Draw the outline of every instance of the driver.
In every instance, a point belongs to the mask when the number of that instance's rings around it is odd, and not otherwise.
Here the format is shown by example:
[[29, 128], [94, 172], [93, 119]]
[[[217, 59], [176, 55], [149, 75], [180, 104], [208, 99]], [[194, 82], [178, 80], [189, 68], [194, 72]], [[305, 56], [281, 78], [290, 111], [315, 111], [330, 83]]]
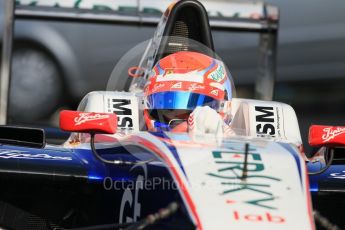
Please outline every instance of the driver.
[[144, 90], [144, 99], [145, 103], [144, 118], [149, 131], [193, 132], [197, 134], [210, 133], [220, 134], [224, 132], [229, 132], [229, 124], [231, 120], [230, 113], [230, 108], [232, 96], [232, 88], [231, 75], [226, 69], [222, 61], [213, 58], [200, 53], [188, 51], [181, 51], [167, 56], [157, 62], [150, 74], [149, 78]]

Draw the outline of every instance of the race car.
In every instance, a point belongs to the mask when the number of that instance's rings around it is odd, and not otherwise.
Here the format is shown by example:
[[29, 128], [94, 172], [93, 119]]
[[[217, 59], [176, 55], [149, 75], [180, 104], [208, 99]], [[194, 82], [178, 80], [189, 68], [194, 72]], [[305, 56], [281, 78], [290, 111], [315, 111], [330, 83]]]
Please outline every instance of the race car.
[[[67, 141], [60, 146], [46, 144], [44, 131], [39, 129], [15, 127], [1, 127], [0, 168], [0, 179], [2, 183], [0, 209], [0, 227], [7, 229], [230, 229], [293, 229], [315, 229], [306, 162], [296, 115], [291, 106], [278, 102], [236, 98], [231, 74], [215, 53], [206, 11], [198, 1], [188, 0], [171, 5], [163, 16], [154, 37], [149, 43], [139, 63], [127, 63], [133, 67], [119, 66], [131, 76], [125, 79], [129, 92], [107, 91], [91, 92], [84, 97], [76, 111], [61, 111], [60, 116], [60, 128], [71, 133]], [[187, 29], [187, 36], [183, 37], [179, 32]]]

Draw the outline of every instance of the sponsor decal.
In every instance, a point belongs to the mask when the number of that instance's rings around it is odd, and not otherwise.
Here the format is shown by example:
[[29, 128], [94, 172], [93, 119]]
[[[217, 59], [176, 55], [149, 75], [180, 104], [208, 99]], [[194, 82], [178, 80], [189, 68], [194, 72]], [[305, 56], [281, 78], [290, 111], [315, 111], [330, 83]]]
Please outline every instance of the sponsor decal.
[[214, 81], [219, 82], [223, 81], [224, 78], [225, 80], [225, 76], [226, 76], [224, 68], [222, 64], [218, 64], [218, 67], [208, 75], [209, 80], [210, 79], [213, 79]]
[[158, 75], [156, 78], [156, 82], [176, 81], [187, 82], [202, 83], [204, 82], [204, 78], [203, 75], [198, 74], [197, 71], [194, 71], [190, 72], [186, 73], [188, 74], [175, 73], [164, 75]]
[[345, 128], [339, 127], [328, 127], [323, 129], [324, 135], [323, 133], [322, 138], [323, 142], [327, 142], [344, 133], [345, 133]]
[[133, 122], [132, 115], [131, 100], [129, 99], [108, 99], [108, 103], [109, 103], [108, 107], [112, 109], [108, 112], [112, 112], [116, 114], [117, 116], [118, 122], [117, 127], [121, 129], [133, 129]]
[[3, 159], [29, 159], [48, 160], [58, 160], [69, 161], [73, 159], [71, 157], [53, 156], [50, 155], [45, 153], [43, 154], [34, 154], [27, 152], [29, 151], [10, 150], [4, 149], [0, 149], [0, 158]]
[[218, 96], [219, 90], [212, 90], [210, 93], [216, 96]]
[[119, 223], [127, 223], [136, 222], [141, 216], [141, 210], [140, 195], [140, 191], [144, 190], [144, 183], [147, 179], [148, 174], [147, 170], [147, 166], [144, 164], [140, 164], [142, 165], [136, 165], [132, 167], [130, 171], [139, 170], [143, 171], [137, 175], [134, 190], [129, 187], [125, 189], [123, 194], [122, 196], [119, 215]]
[[[151, 13], [163, 14], [166, 9], [166, 3], [162, 1], [164, 3], [157, 2], [156, 1], [154, 5], [150, 4], [145, 4], [146, 1], [140, 2], [141, 7], [129, 3], [127, 4], [119, 4], [118, 1], [100, 0], [16, 0], [17, 5], [44, 6], [54, 7], [61, 8], [59, 7], [70, 8], [85, 9], [100, 10], [100, 11], [104, 10], [109, 11], [109, 10], [121, 12], [131, 12], [129, 13], [140, 11], [140, 13]], [[207, 12], [210, 17], [221, 17], [251, 18], [256, 17], [262, 15], [262, 10], [261, 6], [255, 3], [253, 4], [245, 4], [245, 8], [242, 3], [237, 3], [231, 4], [231, 7], [222, 7], [216, 3], [211, 2], [207, 4], [214, 6]]]
[[282, 138], [281, 119], [279, 109], [278, 107], [266, 106], [255, 106], [255, 115], [256, 129], [256, 133], [258, 137], [263, 137], [267, 136], [276, 137]]
[[194, 128], [195, 123], [194, 120], [194, 113], [195, 112], [191, 113], [188, 119], [188, 126], [190, 130], [193, 130]]
[[200, 85], [195, 83], [192, 83], [188, 88], [189, 91], [200, 90], [206, 89], [205, 88], [205, 86], [204, 85]]
[[161, 83], [159, 84], [155, 84], [153, 87], [152, 92], [156, 92], [157, 91], [165, 86], [165, 84]]
[[81, 113], [80, 112], [79, 117], [74, 118], [75, 126], [78, 126], [86, 122], [90, 121], [106, 119], [110, 117], [109, 115], [96, 114], [92, 115], [91, 115], [87, 113]]
[[175, 83], [172, 87], [171, 85], [171, 89], [181, 89], [182, 87], [182, 82], [177, 82], [179, 83]]
[[[276, 202], [279, 198], [275, 196], [272, 187], [276, 183], [280, 183], [281, 179], [274, 176], [265, 174], [265, 165], [262, 160], [261, 155], [255, 148], [250, 147], [248, 157], [247, 172], [248, 172], [246, 180], [241, 180], [240, 176], [242, 175], [244, 167], [244, 154], [243, 147], [232, 145], [231, 150], [223, 151], [212, 151], [214, 162], [217, 166], [217, 171], [207, 173], [207, 175], [217, 179], [223, 191], [219, 191], [221, 196], [225, 196], [225, 198], [233, 198], [230, 203], [240, 203], [261, 208], [268, 211], [278, 209]], [[249, 193], [252, 195], [242, 197], [240, 193]], [[242, 200], [232, 200], [236, 197], [241, 197]], [[245, 217], [240, 218], [245, 220]]]
[[286, 219], [280, 216], [273, 216], [270, 212], [266, 212], [262, 214], [244, 214], [238, 211], [233, 211], [233, 218], [238, 221], [244, 221], [255, 222], [259, 222], [278, 223], [284, 223]]
[[112, 111], [118, 115], [132, 115], [132, 113], [131, 108], [125, 107], [131, 105], [131, 100], [127, 99], [112, 99], [112, 106], [114, 110]]
[[345, 180], [345, 171], [340, 172], [342, 173], [332, 173], [330, 174], [330, 178], [335, 179], [341, 179]]

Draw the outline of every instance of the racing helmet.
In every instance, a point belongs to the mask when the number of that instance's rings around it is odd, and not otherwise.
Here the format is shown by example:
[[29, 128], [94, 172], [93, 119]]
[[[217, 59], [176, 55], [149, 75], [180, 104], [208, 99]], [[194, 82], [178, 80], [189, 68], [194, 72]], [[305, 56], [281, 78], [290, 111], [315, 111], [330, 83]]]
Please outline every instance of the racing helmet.
[[216, 59], [200, 53], [188, 51], [181, 51], [167, 56], [158, 61], [151, 71], [149, 75], [148, 81], [144, 89], [144, 117], [148, 130], [153, 131], [169, 131], [182, 122], [187, 121], [190, 113], [198, 106], [208, 106], [223, 114], [224, 106], [229, 106], [226, 102], [230, 102], [232, 98], [232, 79], [223, 62]]

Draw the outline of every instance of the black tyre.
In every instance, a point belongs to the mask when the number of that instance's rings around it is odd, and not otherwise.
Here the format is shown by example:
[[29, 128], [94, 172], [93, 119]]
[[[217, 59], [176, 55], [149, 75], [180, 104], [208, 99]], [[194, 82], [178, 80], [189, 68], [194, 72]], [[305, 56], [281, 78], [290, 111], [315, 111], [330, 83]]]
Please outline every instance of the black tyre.
[[9, 104], [9, 119], [11, 123], [20, 123], [35, 122], [50, 116], [58, 106], [60, 100], [62, 89], [62, 80], [60, 75], [58, 66], [50, 56], [43, 51], [37, 49], [24, 47], [15, 49], [13, 53], [12, 71]]

